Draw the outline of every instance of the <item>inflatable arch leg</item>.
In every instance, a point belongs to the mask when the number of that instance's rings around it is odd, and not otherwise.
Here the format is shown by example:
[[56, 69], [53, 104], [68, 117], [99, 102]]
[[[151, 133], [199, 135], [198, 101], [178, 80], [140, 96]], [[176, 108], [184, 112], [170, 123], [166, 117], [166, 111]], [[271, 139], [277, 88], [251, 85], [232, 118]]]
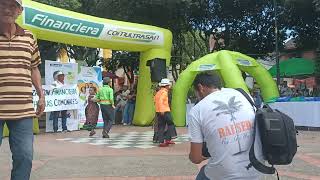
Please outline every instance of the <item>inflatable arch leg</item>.
[[160, 49], [154, 49], [141, 53], [141, 54], [139, 70], [139, 77], [138, 81], [137, 98], [136, 105], [133, 122], [134, 125], [142, 126], [146, 126], [151, 124], [154, 118], [155, 114], [155, 110], [153, 98], [153, 91], [151, 88], [151, 80], [150, 67], [147, 66], [147, 61], [156, 58], [160, 58], [165, 59], [167, 60], [167, 64], [169, 64], [170, 56], [171, 58], [170, 53], [164, 51]]
[[172, 44], [172, 34], [169, 30], [153, 26], [132, 23], [100, 18], [74, 12], [50, 6], [29, 0], [23, 0], [24, 11], [17, 21], [18, 24], [34, 33], [38, 39], [46, 40], [50, 41], [94, 48], [99, 48], [130, 51], [141, 52], [140, 65], [140, 73], [138, 85], [137, 102], [133, 124], [143, 126], [149, 125], [152, 121], [154, 116], [154, 110], [153, 99], [151, 89], [151, 82], [149, 69], [146, 65], [146, 61], [156, 58], [162, 58], [167, 60], [167, 65], [169, 64]]
[[276, 97], [279, 97], [279, 93], [275, 82], [270, 75], [267, 70], [258, 63], [252, 58], [241, 53], [223, 50], [212, 54], [207, 55], [192, 63], [186, 70], [182, 72], [176, 84], [173, 89], [172, 109], [172, 113], [174, 121], [177, 126], [186, 126], [186, 106], [187, 94], [197, 73], [203, 71], [207, 71], [214, 70], [219, 72], [225, 84], [225, 87], [234, 88], [242, 88], [246, 91], [249, 92], [245, 82], [241, 75], [241, 71], [247, 72], [253, 77], [255, 78], [262, 91], [262, 96], [265, 101], [269, 100]]

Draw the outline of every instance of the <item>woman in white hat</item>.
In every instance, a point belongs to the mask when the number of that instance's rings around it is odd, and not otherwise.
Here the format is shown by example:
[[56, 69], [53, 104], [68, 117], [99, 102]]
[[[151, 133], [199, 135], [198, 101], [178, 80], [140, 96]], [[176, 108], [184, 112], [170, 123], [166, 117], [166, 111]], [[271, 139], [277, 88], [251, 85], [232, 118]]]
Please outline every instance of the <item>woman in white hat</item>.
[[[169, 100], [169, 91], [171, 88], [171, 81], [168, 79], [162, 79], [160, 83], [159, 82], [160, 89], [156, 94], [154, 98], [155, 101], [156, 113], [158, 121], [158, 139], [160, 144], [158, 145], [161, 147], [166, 147], [170, 145], [168, 144], [176, 144], [171, 140], [173, 135], [174, 133], [175, 135], [175, 129], [174, 124], [172, 120], [170, 109]], [[165, 132], [166, 128], [167, 126], [167, 132], [166, 130]]]

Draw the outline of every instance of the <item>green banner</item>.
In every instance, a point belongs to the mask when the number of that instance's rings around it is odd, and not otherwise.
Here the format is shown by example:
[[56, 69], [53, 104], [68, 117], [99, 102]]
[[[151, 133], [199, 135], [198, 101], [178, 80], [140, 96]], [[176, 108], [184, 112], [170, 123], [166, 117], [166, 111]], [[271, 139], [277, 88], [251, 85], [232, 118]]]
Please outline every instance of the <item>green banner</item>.
[[104, 26], [103, 24], [90, 22], [68, 17], [50, 13], [44, 12], [33, 8], [27, 7], [25, 7], [25, 24], [28, 25], [34, 26], [45, 29], [62, 32], [93, 37], [98, 37], [100, 36], [102, 31], [103, 31]]

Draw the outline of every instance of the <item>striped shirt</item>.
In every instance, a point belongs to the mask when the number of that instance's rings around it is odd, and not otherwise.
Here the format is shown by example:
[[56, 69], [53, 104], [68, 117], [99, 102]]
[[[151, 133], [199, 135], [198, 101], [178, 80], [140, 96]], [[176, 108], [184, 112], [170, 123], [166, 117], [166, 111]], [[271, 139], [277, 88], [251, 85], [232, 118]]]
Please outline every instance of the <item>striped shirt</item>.
[[40, 55], [37, 43], [32, 33], [29, 31], [23, 29], [16, 24], [17, 29], [15, 34], [10, 40], [4, 35], [0, 32], [0, 120], [16, 120], [33, 117], [35, 116], [35, 114], [32, 102], [32, 91], [31, 68], [37, 67], [41, 62]]

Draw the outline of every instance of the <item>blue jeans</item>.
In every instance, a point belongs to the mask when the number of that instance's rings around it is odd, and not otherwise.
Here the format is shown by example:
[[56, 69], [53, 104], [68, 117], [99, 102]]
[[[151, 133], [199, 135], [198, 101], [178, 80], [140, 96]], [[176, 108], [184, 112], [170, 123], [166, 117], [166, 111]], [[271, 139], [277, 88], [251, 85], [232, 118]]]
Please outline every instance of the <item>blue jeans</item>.
[[61, 112], [62, 126], [62, 130], [68, 130], [67, 127], [66, 122], [67, 124], [67, 110], [63, 110], [65, 111], [55, 111], [50, 113], [52, 113], [53, 127], [54, 132], [57, 132], [58, 130], [58, 121], [60, 112]]
[[32, 167], [33, 153], [33, 121], [31, 117], [27, 119], [10, 121], [4, 121], [0, 120], [0, 147], [2, 142], [3, 130], [4, 124], [6, 123], [9, 129], [9, 141], [10, 147], [12, 154], [13, 167], [11, 173], [11, 180], [29, 180], [31, 172]]
[[135, 105], [134, 103], [128, 103], [130, 102], [126, 103], [123, 113], [123, 122], [127, 124], [132, 124], [133, 117], [134, 113]]
[[199, 172], [195, 180], [210, 180], [205, 174], [205, 166], [203, 166]]

